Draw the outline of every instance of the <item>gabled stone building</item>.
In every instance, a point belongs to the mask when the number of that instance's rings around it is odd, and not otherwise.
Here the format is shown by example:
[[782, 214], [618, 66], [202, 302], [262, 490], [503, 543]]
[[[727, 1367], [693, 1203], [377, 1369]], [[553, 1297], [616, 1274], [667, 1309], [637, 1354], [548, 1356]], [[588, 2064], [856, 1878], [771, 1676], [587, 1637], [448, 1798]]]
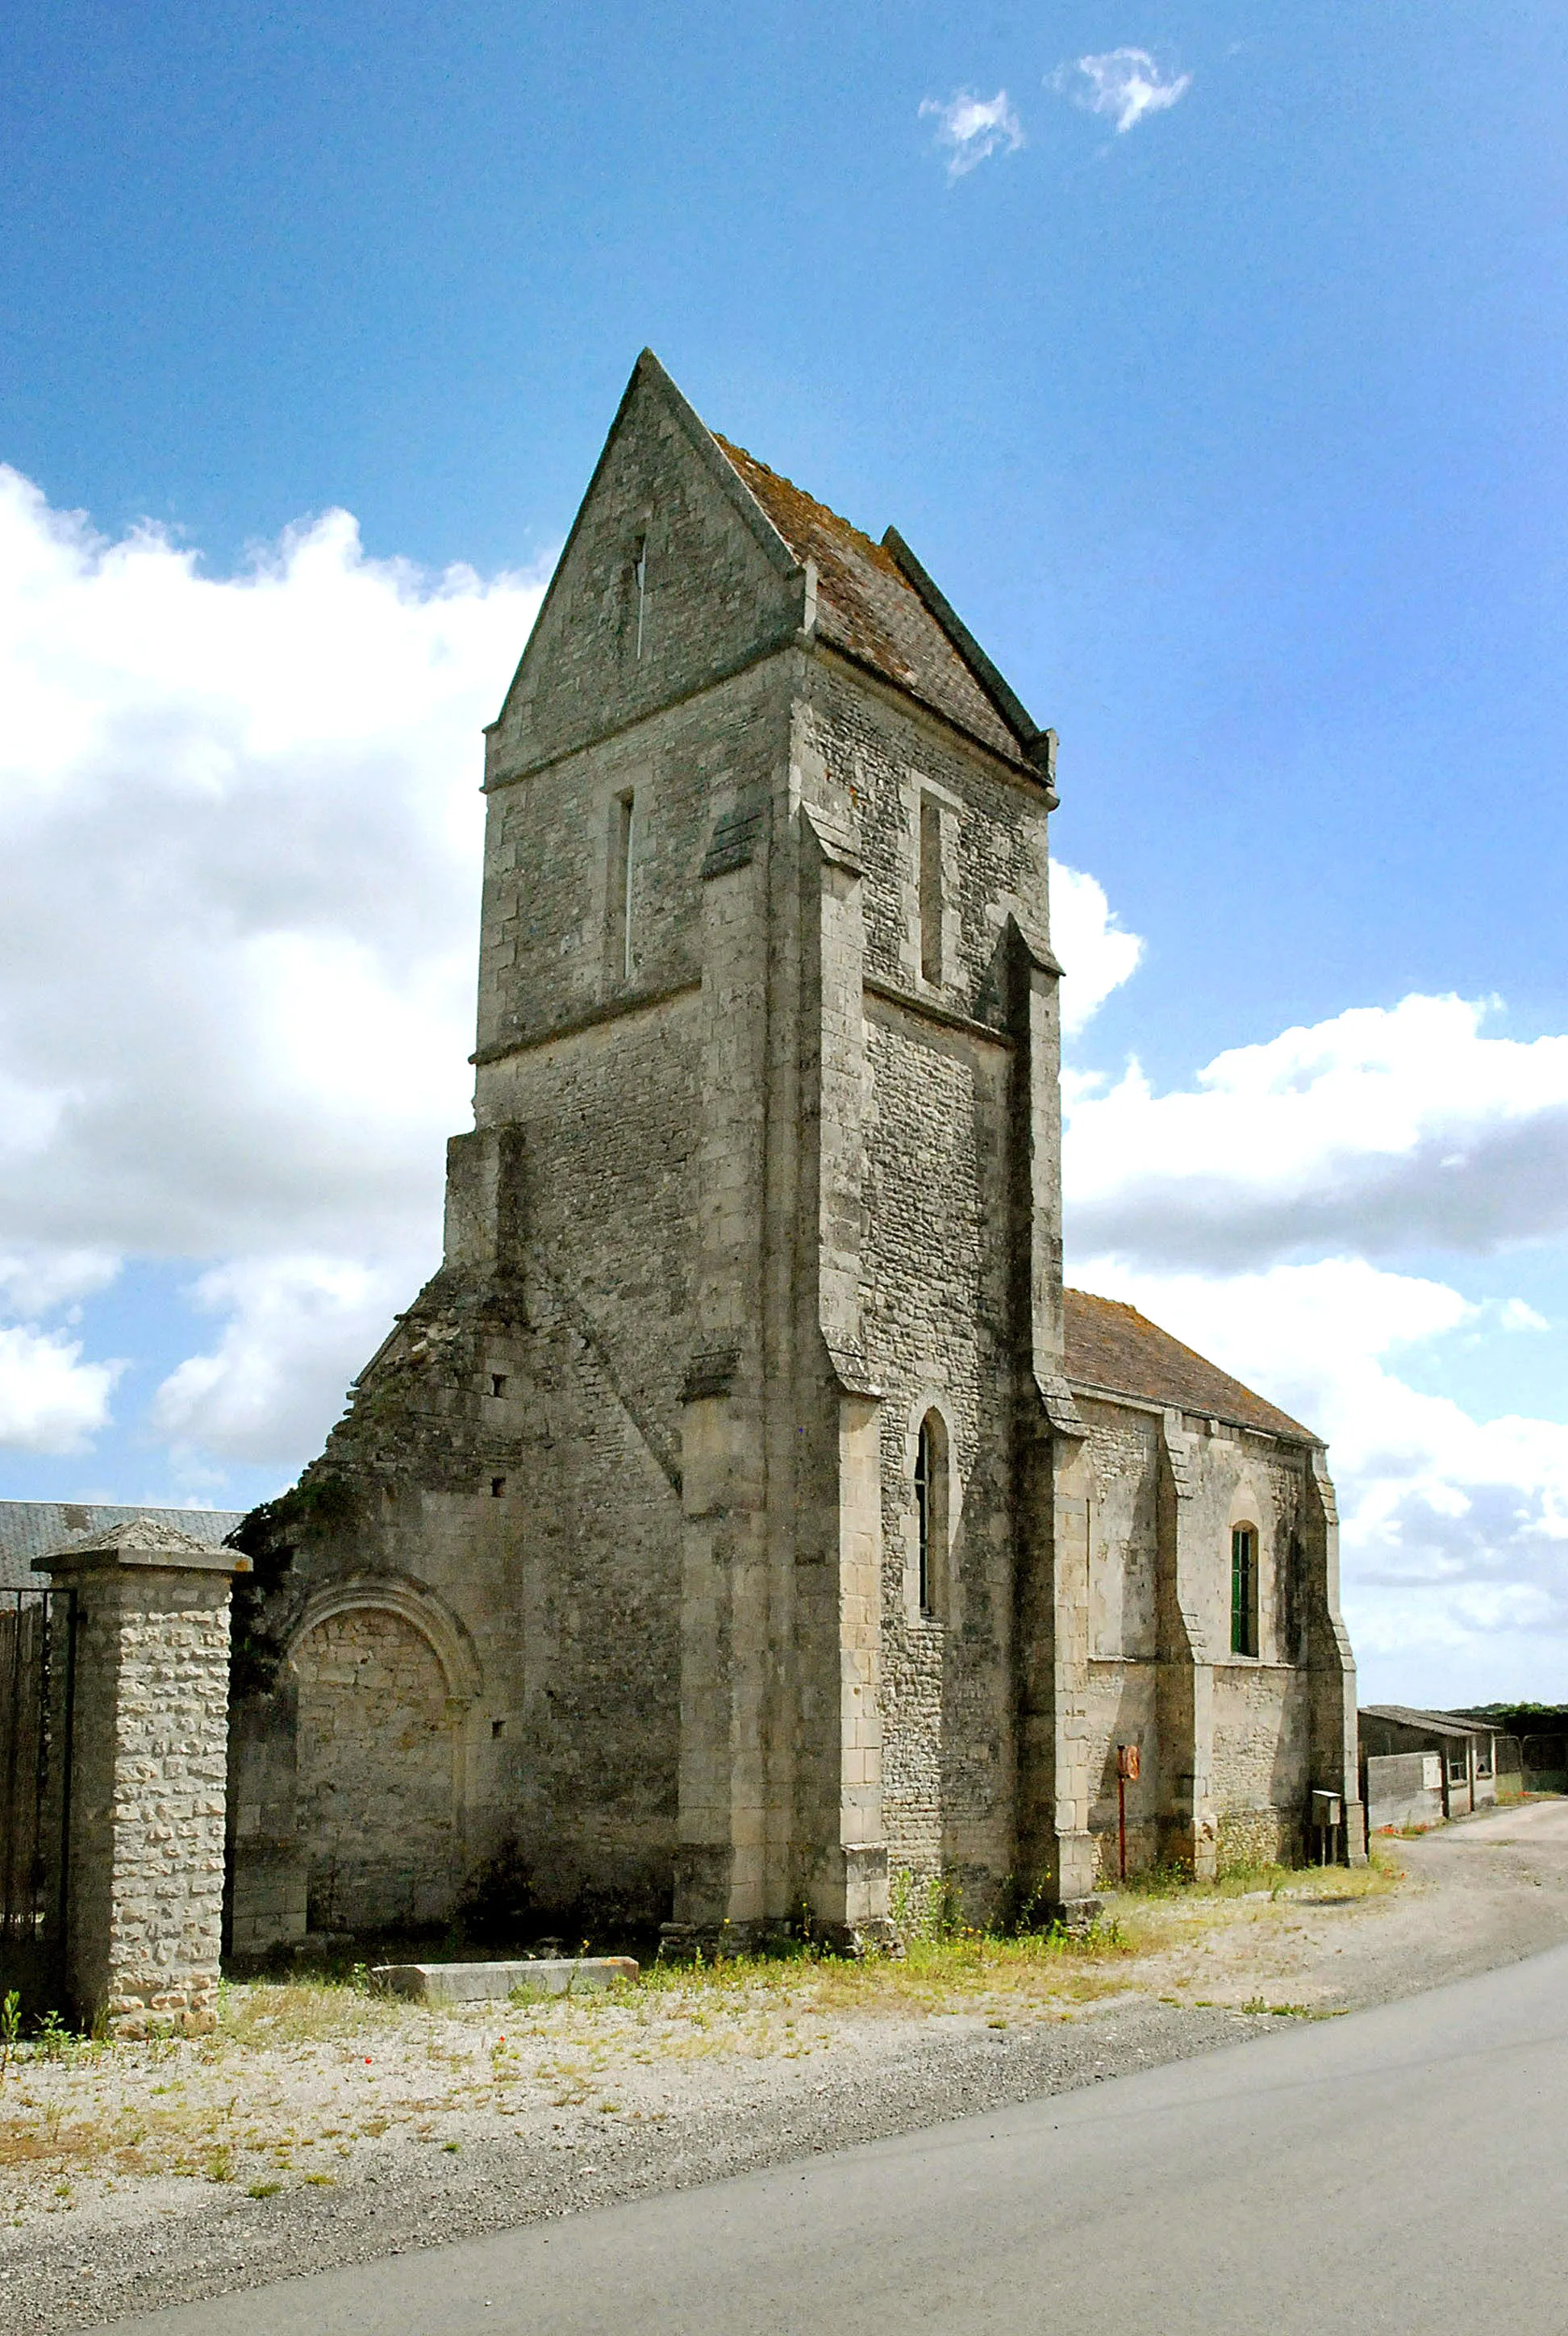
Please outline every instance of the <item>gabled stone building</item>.
[[1018, 1890], [1047, 1905], [1083, 1900], [1115, 1835], [1116, 1745], [1141, 1748], [1127, 1813], [1138, 1860], [1289, 1850], [1315, 1784], [1356, 1797], [1354, 1668], [1339, 1613], [1333, 1497], [1317, 1439], [1123, 1307], [1062, 1291], [1057, 988], [1047, 905], [1055, 737], [1038, 728], [896, 534], [877, 544], [706, 428], [649, 354], [638, 363], [485, 754], [488, 813], [473, 1130], [449, 1145], [445, 1261], [359, 1378], [349, 1411], [295, 1492], [249, 1522], [258, 1591], [243, 1627], [233, 1738], [234, 1942], [441, 1918], [488, 1861], [521, 1864], [542, 1921], [594, 1912], [745, 1938], [801, 1917], [837, 1937], [888, 1935], [890, 1870], [956, 1877], [977, 1910]]

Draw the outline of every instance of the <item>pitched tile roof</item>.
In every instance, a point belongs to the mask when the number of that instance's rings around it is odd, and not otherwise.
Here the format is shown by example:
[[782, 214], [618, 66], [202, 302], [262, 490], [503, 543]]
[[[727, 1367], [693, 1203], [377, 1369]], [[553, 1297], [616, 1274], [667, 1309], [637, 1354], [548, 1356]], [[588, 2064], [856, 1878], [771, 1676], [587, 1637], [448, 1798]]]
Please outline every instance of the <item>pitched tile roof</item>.
[[1303, 1442], [1319, 1442], [1313, 1433], [1148, 1320], [1129, 1305], [1068, 1288], [1066, 1291], [1066, 1377], [1076, 1390], [1100, 1388]]
[[218, 1545], [242, 1522], [243, 1513], [202, 1509], [170, 1509], [71, 1503], [0, 1501], [0, 1589], [38, 1586], [43, 1578], [31, 1572], [33, 1560], [80, 1535], [126, 1526], [143, 1519], [157, 1526], [188, 1533], [204, 1543]]
[[1028, 741], [1018, 735], [946, 630], [888, 550], [715, 432], [716, 442], [798, 560], [812, 559], [817, 569], [817, 633], [1012, 761], [1022, 761]]

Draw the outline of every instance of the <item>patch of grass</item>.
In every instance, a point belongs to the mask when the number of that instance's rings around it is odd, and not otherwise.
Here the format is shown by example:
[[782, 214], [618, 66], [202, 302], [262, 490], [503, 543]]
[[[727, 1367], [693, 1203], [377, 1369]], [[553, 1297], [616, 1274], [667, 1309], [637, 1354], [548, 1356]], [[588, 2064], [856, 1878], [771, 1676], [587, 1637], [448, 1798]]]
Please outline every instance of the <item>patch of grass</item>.
[[1261, 1999], [1253, 1999], [1243, 2004], [1241, 2009], [1247, 2013], [1260, 2013], [1277, 2018], [1308, 2021], [1320, 2021], [1346, 2016], [1345, 2008], [1331, 2008], [1289, 2002], [1270, 2004]]
[[1113, 1919], [1076, 1934], [1060, 1929], [1006, 1937], [971, 1928], [949, 1936], [911, 1939], [903, 1957], [872, 1956], [857, 1959], [808, 1948], [787, 1959], [771, 1955], [736, 1957], [708, 1966], [653, 1966], [634, 2016], [641, 2022], [686, 2020], [701, 2032], [716, 2018], [726, 2026], [709, 2039], [698, 2032], [681, 2049], [676, 2039], [663, 2047], [684, 2057], [735, 2048], [728, 2022], [739, 2015], [789, 2012], [828, 2017], [862, 2012], [930, 2014], [993, 1993], [1087, 2000], [1123, 1983], [1122, 1968], [1137, 1948], [1125, 1924]]
[[0, 2124], [0, 2167], [20, 2167], [55, 2161], [87, 2162], [101, 2156], [111, 2139], [102, 2122], [83, 2120], [64, 2126], [58, 2115], [52, 2111], [43, 2123], [27, 2117]]
[[1005, 1933], [971, 1925], [937, 1926], [908, 1937], [903, 1955], [844, 1956], [808, 1941], [787, 1941], [783, 1950], [729, 1957], [710, 1963], [652, 1964], [638, 1990], [626, 1991], [649, 2003], [685, 1996], [690, 2018], [700, 2022], [709, 2011], [735, 2010], [745, 1998], [772, 1997], [824, 2011], [879, 2001], [920, 2003], [937, 1991], [971, 1992], [1008, 1976], [1042, 1975], [1065, 1979], [1076, 1971], [1120, 1961], [1135, 1951], [1135, 1942], [1121, 1922], [1113, 1917], [1074, 1931], [1058, 1924], [1041, 1930]]
[[223, 2044], [261, 2049], [282, 2045], [346, 2039], [384, 2029], [409, 2014], [409, 2007], [374, 1996], [351, 1981], [252, 1981], [226, 1988], [220, 2006], [219, 2037]]
[[1167, 1864], [1132, 1874], [1107, 1896], [1194, 1903], [1266, 1895], [1272, 1901], [1307, 1904], [1330, 1898], [1337, 1903], [1381, 1894], [1407, 1878], [1403, 1870], [1375, 1844], [1366, 1866], [1287, 1866], [1275, 1864], [1237, 1864], [1227, 1866], [1212, 1881], [1195, 1879], [1185, 1866]]
[[280, 2194], [285, 2185], [279, 2181], [258, 2180], [250, 2184], [246, 2194], [253, 2199], [264, 2199]]

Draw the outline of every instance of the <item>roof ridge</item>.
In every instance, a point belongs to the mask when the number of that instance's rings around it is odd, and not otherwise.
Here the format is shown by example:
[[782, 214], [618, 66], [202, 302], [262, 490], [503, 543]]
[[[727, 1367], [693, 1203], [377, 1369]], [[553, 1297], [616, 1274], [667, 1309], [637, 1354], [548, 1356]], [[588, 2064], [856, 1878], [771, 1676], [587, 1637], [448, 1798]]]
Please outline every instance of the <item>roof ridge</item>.
[[1037, 766], [1054, 794], [1057, 741], [1055, 731], [1039, 726], [999, 669], [897, 529], [890, 523], [881, 540], [903, 579], [928, 609], [1009, 730], [1017, 736], [1026, 760]]
[[852, 521], [720, 432], [705, 425], [716, 460], [723, 460], [738, 492], [753, 503], [815, 579], [815, 630], [831, 647], [846, 653], [988, 748], [1025, 769], [1047, 790], [1048, 809], [1056, 807], [1051, 773], [1055, 735], [1040, 731], [991, 661], [898, 534], [890, 528], [880, 543]]
[[909, 585], [896, 560], [884, 546], [832, 506], [823, 501], [791, 478], [709, 426], [709, 433], [729, 460], [741, 462], [778, 483], [796, 498], [852, 537], [886, 573]]

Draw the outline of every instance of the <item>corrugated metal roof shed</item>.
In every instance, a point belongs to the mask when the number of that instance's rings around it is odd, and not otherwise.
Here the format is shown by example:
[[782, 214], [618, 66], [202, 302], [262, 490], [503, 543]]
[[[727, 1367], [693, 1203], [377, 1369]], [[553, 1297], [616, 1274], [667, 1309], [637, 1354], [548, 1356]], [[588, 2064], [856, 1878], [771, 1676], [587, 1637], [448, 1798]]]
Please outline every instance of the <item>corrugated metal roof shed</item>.
[[1390, 1722], [1413, 1729], [1446, 1737], [1492, 1736], [1503, 1732], [1496, 1721], [1470, 1718], [1453, 1713], [1396, 1706], [1368, 1706], [1360, 1708], [1359, 1718]]

